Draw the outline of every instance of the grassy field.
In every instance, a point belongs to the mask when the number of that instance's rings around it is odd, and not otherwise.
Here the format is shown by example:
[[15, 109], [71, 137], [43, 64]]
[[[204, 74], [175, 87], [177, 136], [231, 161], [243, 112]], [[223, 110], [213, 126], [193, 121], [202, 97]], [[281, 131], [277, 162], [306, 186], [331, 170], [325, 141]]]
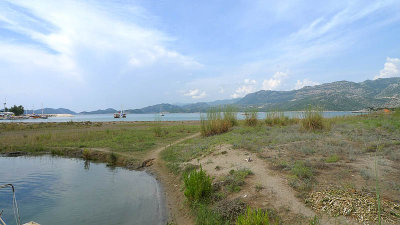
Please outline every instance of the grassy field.
[[[400, 224], [400, 112], [387, 114], [379, 113], [366, 115], [324, 119], [314, 110], [305, 120], [285, 118], [280, 112], [272, 113], [264, 120], [240, 121], [226, 115], [210, 117], [199, 122], [146, 122], [100, 123], [83, 122], [23, 124], [0, 123], [0, 153], [20, 151], [35, 153], [48, 152], [59, 155], [70, 155], [87, 159], [100, 159], [114, 165], [126, 166], [131, 163], [137, 163], [152, 149], [169, 144], [181, 138], [201, 131], [203, 135], [166, 148], [161, 155], [167, 166], [181, 180], [182, 190], [190, 190], [196, 198], [191, 197], [189, 202], [195, 216], [197, 224], [241, 224], [245, 221], [267, 220], [272, 224], [317, 224], [322, 223], [333, 224], [354, 223], [378, 224], [379, 215], [386, 224]], [[201, 167], [207, 175], [200, 174], [198, 180], [188, 181], [189, 176], [194, 179], [194, 171]], [[303, 207], [308, 213], [294, 210]], [[209, 175], [212, 180], [212, 188], [208, 179]], [[203, 189], [190, 186], [192, 183]]]
[[86, 149], [91, 150], [101, 150], [114, 152], [132, 156], [133, 158], [140, 159], [145, 155], [148, 150], [168, 144], [178, 139], [199, 131], [199, 125], [195, 122], [177, 122], [173, 123], [169, 122], [129, 122], [103, 123], [81, 122], [67, 122], [65, 123], [0, 123], [0, 152], [12, 152], [19, 151], [35, 153], [50, 152], [61, 155], [68, 150], [75, 149], [82, 150]]
[[[270, 202], [264, 209], [272, 210], [272, 221], [280, 221], [286, 224], [294, 224], [315, 223], [320, 215], [335, 219], [343, 217], [345, 222], [352, 221], [370, 224], [378, 223], [378, 214], [382, 214], [382, 219], [388, 224], [400, 224], [400, 112], [388, 114], [375, 114], [327, 119], [322, 119], [315, 115], [311, 115], [319, 120], [322, 126], [311, 124], [316, 129], [309, 129], [310, 125], [313, 121], [272, 122], [270, 117], [267, 122], [260, 121], [254, 126], [249, 126], [243, 121], [228, 132], [218, 135], [206, 137], [198, 137], [168, 148], [162, 152], [162, 156], [170, 170], [176, 174], [181, 174], [202, 164], [205, 169], [207, 164], [210, 170], [204, 169], [210, 174], [214, 174], [214, 184], [233, 176], [217, 172], [225, 167], [237, 167], [233, 161], [224, 164], [216, 159], [222, 154], [237, 154], [244, 151], [246, 155], [255, 155], [259, 163], [266, 167], [265, 173], [270, 173], [284, 179], [297, 198], [306, 206], [316, 213], [318, 217], [306, 217], [289, 212], [278, 207], [271, 200], [267, 190], [263, 191], [264, 187], [257, 183], [263, 179], [254, 182], [254, 178], [241, 178], [247, 183], [236, 189], [239, 193], [229, 191], [233, 182], [222, 182], [224, 187], [213, 193], [226, 199], [233, 200], [241, 195], [246, 195], [250, 192], [259, 197], [252, 199], [248, 197], [241, 200], [249, 206], [258, 207], [266, 202]], [[217, 197], [208, 204], [209, 214], [219, 218], [230, 209], [216, 210], [221, 202]], [[253, 164], [245, 161], [244, 155], [238, 168]], [[197, 210], [198, 217], [204, 218], [203, 210]], [[383, 205], [381, 209], [377, 209], [377, 205]], [[375, 196], [381, 197], [378, 203]], [[243, 205], [241, 212], [246, 209]]]

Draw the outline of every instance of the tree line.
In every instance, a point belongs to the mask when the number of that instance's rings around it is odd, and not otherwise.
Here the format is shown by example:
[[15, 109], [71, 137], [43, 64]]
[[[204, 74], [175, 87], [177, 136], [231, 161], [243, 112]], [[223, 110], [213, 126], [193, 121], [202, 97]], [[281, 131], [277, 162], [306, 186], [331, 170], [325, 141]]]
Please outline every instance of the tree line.
[[17, 116], [24, 114], [24, 107], [22, 105], [18, 106], [14, 105], [13, 107], [9, 108], [6, 107], [5, 110], [7, 112], [12, 112]]

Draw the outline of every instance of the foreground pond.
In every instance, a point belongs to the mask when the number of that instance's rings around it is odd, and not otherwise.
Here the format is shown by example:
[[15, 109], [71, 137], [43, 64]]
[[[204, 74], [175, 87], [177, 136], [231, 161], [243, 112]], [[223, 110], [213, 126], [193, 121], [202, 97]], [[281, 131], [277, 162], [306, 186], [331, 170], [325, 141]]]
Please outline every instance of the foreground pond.
[[[56, 224], [60, 225], [83, 224], [87, 225], [132, 224], [165, 224], [166, 220], [160, 187], [155, 178], [145, 172], [139, 171], [131, 171], [120, 168], [112, 169], [101, 163], [89, 163], [79, 159], [57, 158], [49, 156], [41, 156], [39, 157], [0, 157], [0, 184], [13, 183], [16, 189], [16, 197], [20, 211], [21, 219], [23, 223], [34, 221], [42, 225], [51, 225]], [[0, 209], [4, 210], [2, 217], [8, 225], [15, 224], [13, 213], [11, 188], [2, 188], [0, 192]]]

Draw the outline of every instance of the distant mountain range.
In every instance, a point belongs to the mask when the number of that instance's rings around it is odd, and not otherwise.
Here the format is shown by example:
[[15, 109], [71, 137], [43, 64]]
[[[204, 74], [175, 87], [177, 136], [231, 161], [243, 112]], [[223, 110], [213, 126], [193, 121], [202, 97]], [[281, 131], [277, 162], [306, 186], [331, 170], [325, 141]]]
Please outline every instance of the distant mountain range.
[[112, 108], [106, 108], [108, 109], [101, 110], [101, 109], [93, 111], [88, 111], [90, 112], [85, 111], [79, 113], [81, 114], [112, 114], [118, 111]]
[[346, 81], [341, 81], [308, 87], [297, 90], [287, 91], [266, 91], [264, 90], [249, 94], [239, 100], [236, 104], [243, 107], [247, 107], [251, 106], [260, 108], [262, 110], [267, 110], [276, 109], [285, 111], [302, 110], [309, 104], [319, 106], [326, 110], [344, 111], [361, 110], [371, 107], [375, 108], [390, 107], [400, 107], [400, 77], [395, 78], [389, 78], [373, 80], [369, 80], [358, 83]]
[[[261, 111], [275, 110], [290, 111], [304, 110], [309, 105], [321, 106], [324, 110], [341, 111], [349, 111], [367, 109], [367, 108], [400, 107], [400, 77], [394, 78], [386, 78], [374, 80], [368, 80], [360, 83], [345, 81], [341, 81], [312, 86], [307, 86], [297, 90], [285, 91], [269, 91], [263, 90], [248, 94], [242, 98], [219, 100], [211, 102], [201, 102], [190, 104], [169, 104], [165, 103], [149, 106], [139, 109], [133, 109], [125, 110], [126, 113], [133, 113], [137, 114], [166, 112], [175, 113], [205, 112], [211, 107], [221, 105], [233, 105], [237, 107], [241, 110], [248, 108], [257, 108]], [[48, 114], [77, 114], [70, 110], [62, 108], [56, 109], [47, 108], [43, 111]], [[104, 114], [117, 112], [114, 108], [109, 108], [104, 110], [88, 111], [80, 112], [79, 114]]]
[[[77, 113], [68, 109], [64, 108], [56, 108], [58, 109], [50, 108], [44, 108], [43, 110], [43, 113], [48, 114], [77, 114]], [[41, 109], [37, 109], [39, 110], [35, 110], [35, 113], [39, 113], [39, 115], [42, 111]], [[32, 112], [28, 110], [28, 113], [30, 113]]]

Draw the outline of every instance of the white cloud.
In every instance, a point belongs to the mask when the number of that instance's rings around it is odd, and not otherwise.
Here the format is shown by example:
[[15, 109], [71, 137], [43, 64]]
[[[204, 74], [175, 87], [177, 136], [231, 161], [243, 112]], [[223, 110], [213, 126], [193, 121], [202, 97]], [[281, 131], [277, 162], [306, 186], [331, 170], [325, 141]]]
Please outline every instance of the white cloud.
[[321, 84], [318, 82], [312, 81], [306, 78], [307, 79], [303, 79], [301, 82], [301, 80], [297, 80], [296, 85], [295, 83], [295, 88], [294, 88], [295, 90], [300, 89], [306, 86], [313, 86]]
[[399, 77], [400, 75], [400, 58], [393, 58], [387, 57], [386, 62], [384, 65], [384, 68], [380, 71], [379, 75], [375, 76], [374, 79], [384, 78], [395, 77]]
[[264, 80], [262, 86], [263, 90], [273, 90], [280, 86], [281, 85], [283, 80], [288, 76], [287, 73], [281, 72], [276, 72], [273, 76], [273, 77], [267, 80]]
[[[82, 80], [84, 76], [91, 73], [97, 75], [98, 71], [110, 70], [110, 66], [115, 70], [126, 71], [130, 69], [158, 64], [165, 64], [181, 68], [188, 68], [195, 69], [203, 66], [193, 59], [167, 47], [172, 38], [158, 30], [154, 29], [149, 26], [141, 26], [138, 18], [149, 20], [144, 9], [130, 9], [111, 5], [68, 0], [50, 1], [29, 1], [15, 0], [8, 3], [25, 9], [29, 14], [16, 10], [17, 7], [7, 7], [8, 4], [0, 5], [0, 27], [11, 30], [32, 40], [35, 45], [19, 44], [18, 51], [10, 54], [0, 51], [0, 59], [7, 58], [7, 62], [22, 66], [30, 66], [33, 74], [35, 67], [32, 61], [41, 61], [41, 66], [54, 67], [61, 65], [58, 71], [66, 75], [69, 70], [72, 77]], [[14, 45], [0, 39], [1, 48], [13, 48]], [[63, 67], [64, 63], [68, 64], [68, 71]], [[121, 16], [129, 13], [129, 19]], [[26, 61], [20, 60], [21, 55], [23, 59], [33, 58]]]
[[189, 96], [194, 99], [200, 99], [206, 97], [206, 92], [204, 91], [202, 91], [198, 89], [193, 89], [191, 90], [187, 91], [189, 92], [184, 93], [184, 96]]
[[245, 79], [244, 82], [244, 84], [236, 89], [235, 93], [231, 95], [232, 98], [236, 98], [245, 96], [245, 95], [253, 92], [256, 91], [256, 83], [258, 83], [254, 80], [249, 79]]

